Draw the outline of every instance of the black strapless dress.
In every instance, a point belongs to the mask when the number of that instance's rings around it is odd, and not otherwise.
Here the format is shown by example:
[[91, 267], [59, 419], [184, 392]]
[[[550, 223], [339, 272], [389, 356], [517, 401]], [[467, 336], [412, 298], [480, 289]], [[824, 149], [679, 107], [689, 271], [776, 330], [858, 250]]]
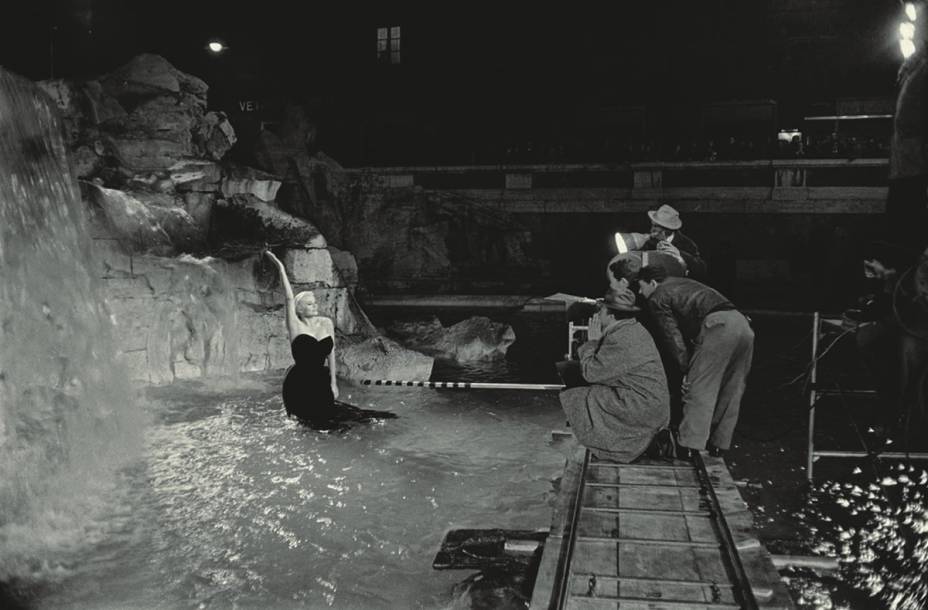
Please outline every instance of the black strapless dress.
[[284, 405], [287, 413], [300, 419], [303, 423], [320, 430], [345, 429], [349, 427], [351, 422], [367, 422], [377, 419], [396, 418], [395, 414], [391, 412], [363, 409], [336, 401], [332, 392], [330, 371], [325, 362], [335, 345], [331, 336], [318, 340], [308, 334], [299, 334], [291, 344], [291, 351], [295, 362], [286, 373], [282, 391]]
[[283, 383], [283, 400], [287, 413], [304, 420], [329, 419], [334, 413], [334, 398], [331, 388], [331, 376], [325, 361], [335, 345], [331, 336], [318, 340], [308, 334], [299, 334], [291, 344], [291, 351], [295, 363], [288, 371]]

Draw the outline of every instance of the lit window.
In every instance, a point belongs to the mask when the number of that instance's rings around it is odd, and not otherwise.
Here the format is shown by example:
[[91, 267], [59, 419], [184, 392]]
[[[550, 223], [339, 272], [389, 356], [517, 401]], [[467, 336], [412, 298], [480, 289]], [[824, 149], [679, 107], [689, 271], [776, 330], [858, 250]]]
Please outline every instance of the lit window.
[[377, 59], [378, 63], [388, 64], [397, 64], [401, 63], [401, 30], [400, 26], [394, 26], [390, 27], [381, 27], [377, 28]]

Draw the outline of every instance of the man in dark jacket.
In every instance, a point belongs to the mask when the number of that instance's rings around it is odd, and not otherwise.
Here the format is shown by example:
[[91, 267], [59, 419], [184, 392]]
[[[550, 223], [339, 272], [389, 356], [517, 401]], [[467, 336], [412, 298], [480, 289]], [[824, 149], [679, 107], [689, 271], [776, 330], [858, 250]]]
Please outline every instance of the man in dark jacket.
[[747, 320], [727, 298], [712, 288], [690, 278], [668, 277], [666, 269], [657, 264], [640, 269], [638, 278], [640, 294], [644, 297], [653, 320], [655, 338], [667, 353], [668, 358], [683, 376], [682, 418], [679, 424], [678, 444], [684, 449], [699, 450], [708, 447], [711, 453], [720, 454], [729, 449], [740, 408], [740, 402], [752, 361], [754, 334]]

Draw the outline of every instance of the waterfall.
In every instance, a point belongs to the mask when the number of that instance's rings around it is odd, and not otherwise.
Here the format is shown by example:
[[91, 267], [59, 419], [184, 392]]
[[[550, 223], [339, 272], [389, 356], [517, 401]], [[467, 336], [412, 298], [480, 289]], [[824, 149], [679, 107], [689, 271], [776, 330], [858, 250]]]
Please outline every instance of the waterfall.
[[60, 125], [53, 103], [32, 83], [0, 68], [0, 589], [62, 571], [59, 557], [87, 542], [89, 525], [102, 510], [117, 468], [132, 456], [132, 447], [139, 447], [143, 425], [126, 369], [117, 360], [111, 317], [101, 291], [86, 211], [69, 168]]

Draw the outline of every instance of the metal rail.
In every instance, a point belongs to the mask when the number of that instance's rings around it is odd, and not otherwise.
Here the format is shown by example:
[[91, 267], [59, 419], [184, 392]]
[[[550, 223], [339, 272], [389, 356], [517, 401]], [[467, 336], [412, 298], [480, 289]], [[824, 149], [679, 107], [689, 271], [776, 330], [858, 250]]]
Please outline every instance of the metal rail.
[[729, 562], [729, 566], [732, 570], [736, 586], [735, 591], [741, 598], [741, 602], [746, 610], [755, 610], [759, 607], [749, 580], [743, 566], [734, 540], [725, 518], [701, 454], [693, 451], [693, 462], [697, 471], [697, 475], [702, 483], [711, 505], [710, 513], [721, 540], [721, 546]]
[[567, 537], [567, 548], [560, 559], [563, 563], [559, 566], [559, 576], [555, 584], [555, 590], [551, 598], [554, 602], [554, 608], [559, 609], [564, 608], [570, 586], [571, 560], [574, 550], [575, 541], [577, 537], [578, 526], [582, 508], [586, 474], [590, 461], [590, 450], [585, 450], [584, 459], [580, 471], [579, 481], [570, 520], [569, 531], [565, 533]]
[[[729, 590], [740, 607], [749, 610], [758, 610], [759, 606], [749, 579], [740, 558], [738, 550], [704, 461], [700, 454], [696, 454], [690, 464], [696, 471], [698, 485], [684, 484], [689, 489], [697, 488], [703, 491], [708, 505], [701, 511], [648, 509], [607, 508], [583, 507], [586, 487], [664, 487], [660, 485], [608, 485], [588, 482], [587, 477], [590, 466], [590, 452], [586, 450], [583, 461], [567, 528], [564, 532], [565, 544], [558, 559], [549, 608], [557, 610], [564, 608], [570, 597], [571, 578], [587, 575], [573, 572], [571, 568], [576, 541], [613, 541], [631, 544], [654, 544], [656, 540], [591, 536], [582, 536], [579, 532], [579, 522], [584, 511], [601, 512], [661, 514], [690, 514], [710, 517], [718, 538], [718, 542], [680, 541], [660, 541], [660, 544], [685, 548], [720, 548], [732, 583], [704, 581], [673, 580], [657, 578], [642, 578], [613, 577], [589, 574], [591, 596], [597, 588], [597, 577], [607, 581], [642, 581], [702, 587], [710, 587], [714, 590]], [[668, 607], [695, 607], [728, 608], [733, 606], [717, 602], [663, 602]], [[654, 465], [656, 469], [681, 469], [687, 466], [682, 464], [678, 466]], [[610, 463], [597, 463], [596, 466], [610, 466]], [[635, 601], [634, 597], [622, 600]], [[649, 464], [642, 468], [652, 468]]]

